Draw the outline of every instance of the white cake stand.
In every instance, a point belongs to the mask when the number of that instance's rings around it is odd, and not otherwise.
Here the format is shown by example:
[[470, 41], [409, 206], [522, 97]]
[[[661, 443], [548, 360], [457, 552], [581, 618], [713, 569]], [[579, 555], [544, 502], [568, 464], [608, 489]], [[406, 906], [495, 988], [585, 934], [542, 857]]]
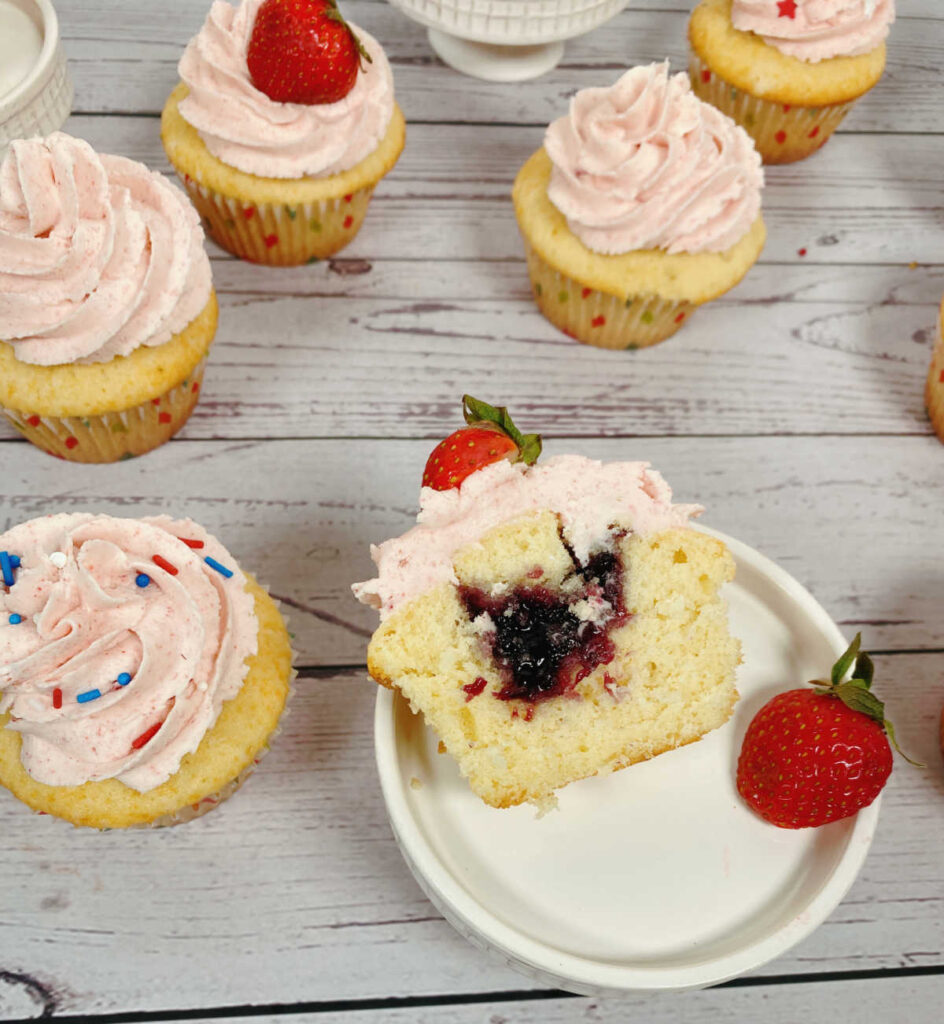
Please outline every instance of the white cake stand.
[[564, 41], [588, 32], [615, 16], [630, 0], [388, 0], [412, 19], [426, 26], [433, 51], [447, 64], [465, 74], [491, 81], [520, 81], [540, 76], [555, 67], [564, 53]]

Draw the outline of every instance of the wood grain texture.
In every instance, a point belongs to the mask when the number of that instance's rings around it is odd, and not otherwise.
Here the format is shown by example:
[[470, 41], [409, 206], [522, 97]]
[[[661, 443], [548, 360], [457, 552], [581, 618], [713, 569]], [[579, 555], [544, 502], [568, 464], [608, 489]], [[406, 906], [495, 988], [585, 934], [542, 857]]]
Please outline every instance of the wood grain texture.
[[[535, 81], [516, 84], [512, 89], [458, 76], [435, 58], [428, 44], [425, 30], [385, 3], [374, 0], [346, 0], [345, 13], [381, 40], [393, 66], [398, 97], [409, 121], [536, 124], [541, 126], [561, 113], [574, 89], [607, 83], [628, 65], [669, 58], [674, 69], [683, 71], [687, 65], [686, 23], [691, 5], [679, 0], [641, 4], [634, 0], [615, 20], [568, 44], [564, 60], [554, 71]], [[176, 79], [176, 65], [186, 41], [198, 30], [208, 5], [202, 0], [170, 0], [159, 5], [128, 4], [125, 0], [61, 0], [57, 5], [77, 90], [75, 109], [84, 113], [158, 113]], [[841, 130], [845, 132], [939, 132], [944, 83], [937, 73], [942, 14], [934, 0], [898, 0], [899, 16], [891, 38], [887, 71], [879, 85], [855, 107]]]
[[[404, 866], [387, 824], [372, 759], [372, 716], [375, 688], [360, 671], [302, 677], [274, 748], [242, 791], [204, 819], [174, 829], [93, 833], [33, 814], [0, 790], [0, 833], [3, 837], [5, 885], [0, 890], [0, 969], [26, 974], [49, 990], [59, 1014], [163, 1010], [205, 1006], [256, 1005], [534, 989], [533, 983], [491, 960], [458, 937], [426, 900]], [[754, 973], [765, 978], [820, 972], [944, 965], [944, 888], [939, 869], [939, 851], [944, 841], [944, 777], [936, 740], [937, 715], [944, 697], [941, 654], [880, 656], [876, 667], [903, 745], [930, 766], [922, 772], [898, 762], [887, 789], [875, 843], [863, 870], [845, 901], [819, 930], [779, 960]], [[0, 982], [0, 1020], [30, 995]]]
[[[366, 637], [376, 624], [375, 613], [352, 600], [349, 584], [373, 575], [368, 545], [404, 531], [413, 523], [421, 470], [431, 445], [425, 441], [360, 440], [356, 441], [173, 442], [139, 460], [90, 469], [48, 458], [26, 443], [3, 445], [4, 488], [0, 501], [0, 528], [51, 511], [95, 510], [122, 516], [165, 512], [196, 518], [228, 546], [238, 561], [289, 602], [300, 665], [363, 664]], [[547, 453], [572, 451], [604, 460], [647, 458], [666, 475], [679, 501], [701, 501], [708, 509], [704, 521], [763, 551], [807, 585], [832, 616], [851, 632], [862, 628], [867, 646], [880, 649], [944, 648], [944, 621], [939, 614], [944, 562], [931, 556], [944, 500], [940, 445], [935, 438], [732, 438], [645, 439], [575, 439], [548, 443]], [[541, 406], [522, 409], [520, 420], [535, 428], [558, 417], [553, 394]]]

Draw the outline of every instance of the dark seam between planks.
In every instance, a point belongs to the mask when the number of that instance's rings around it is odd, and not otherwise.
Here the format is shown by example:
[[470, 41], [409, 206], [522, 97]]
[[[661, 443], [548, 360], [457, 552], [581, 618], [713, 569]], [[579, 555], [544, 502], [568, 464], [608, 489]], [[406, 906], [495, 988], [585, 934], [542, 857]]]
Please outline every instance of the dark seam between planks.
[[[27, 1024], [38, 1019], [53, 1019], [64, 1024], [130, 1024], [241, 1017], [315, 1015], [331, 1013], [378, 1010], [388, 1010], [497, 1003], [530, 1002], [584, 998], [568, 992], [553, 990], [506, 991], [444, 995], [389, 997], [301, 1002], [290, 1004], [261, 1004], [185, 1010], [139, 1011], [83, 1015], [66, 1014], [9, 1020], [4, 1024]], [[909, 978], [921, 976], [944, 976], [944, 965], [907, 968], [869, 969], [775, 976], [754, 976], [736, 979], [720, 984], [717, 988], [752, 988], [799, 984], [816, 984], [862, 980], [876, 981], [888, 978]]]

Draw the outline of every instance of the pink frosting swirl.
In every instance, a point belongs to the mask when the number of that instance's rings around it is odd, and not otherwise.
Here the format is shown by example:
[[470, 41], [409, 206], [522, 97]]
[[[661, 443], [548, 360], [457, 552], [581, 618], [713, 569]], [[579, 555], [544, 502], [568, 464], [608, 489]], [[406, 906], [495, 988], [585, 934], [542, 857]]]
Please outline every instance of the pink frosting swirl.
[[552, 123], [545, 134], [545, 149], [554, 163], [547, 196], [566, 218], [572, 232], [588, 248], [605, 255], [658, 247], [670, 253], [720, 251], [730, 248], [749, 230], [759, 213], [763, 174], [759, 157], [749, 136], [733, 121], [692, 94], [686, 74], [669, 75], [667, 63], [631, 68], [612, 87], [583, 89], [572, 98], [568, 114]]
[[141, 164], [121, 157], [97, 154], [86, 142], [57, 132], [45, 139], [14, 140], [0, 168], [0, 339], [10, 342], [19, 361], [41, 365], [103, 362], [132, 352], [136, 347], [161, 345], [189, 324], [205, 306], [211, 293], [211, 274], [198, 215], [183, 192]]
[[731, 17], [735, 29], [761, 34], [765, 41], [787, 55], [812, 63], [838, 56], [856, 56], [872, 51], [884, 41], [895, 18], [894, 0], [733, 0]]
[[[28, 773], [40, 783], [65, 787], [114, 778], [143, 793], [161, 784], [178, 770], [182, 757], [196, 749], [219, 715], [223, 702], [236, 696], [248, 671], [245, 659], [256, 652], [258, 624], [244, 577], [226, 550], [194, 522], [163, 517], [135, 520], [85, 514], [59, 514], [26, 522], [0, 536], [0, 550], [22, 559], [11, 586], [0, 585], [0, 711], [12, 715], [6, 727], [22, 733], [21, 759]], [[203, 560], [208, 555], [234, 573], [227, 579]], [[177, 570], [176, 576], [154, 562], [156, 555]], [[150, 582], [140, 587], [135, 580], [143, 572]], [[178, 538], [203, 543], [196, 550]]]
[[380, 44], [360, 28], [355, 29], [373, 63], [365, 63], [348, 95], [335, 103], [314, 105], [275, 102], [253, 85], [247, 67], [247, 51], [258, 8], [264, 0], [244, 0], [237, 9], [222, 0], [215, 0], [200, 31], [189, 43], [179, 63], [179, 74], [190, 92], [179, 106], [181, 115], [196, 129], [210, 152], [222, 161], [252, 175], [280, 178], [334, 175], [355, 166], [379, 145], [392, 118], [394, 103], [392, 73]]
[[501, 460], [469, 475], [458, 488], [442, 491], [422, 487], [417, 525], [402, 535], [371, 547], [371, 555], [378, 569], [378, 577], [352, 586], [356, 599], [379, 610], [384, 619], [400, 606], [444, 582], [456, 582], [453, 566], [454, 554], [477, 541], [494, 527], [536, 510], [549, 509], [559, 514], [566, 539], [579, 562], [609, 544], [614, 526], [642, 534], [687, 525], [689, 518], [702, 512], [700, 505], [672, 504], [670, 486], [647, 462], [604, 463], [574, 455], [561, 455], [532, 466]]

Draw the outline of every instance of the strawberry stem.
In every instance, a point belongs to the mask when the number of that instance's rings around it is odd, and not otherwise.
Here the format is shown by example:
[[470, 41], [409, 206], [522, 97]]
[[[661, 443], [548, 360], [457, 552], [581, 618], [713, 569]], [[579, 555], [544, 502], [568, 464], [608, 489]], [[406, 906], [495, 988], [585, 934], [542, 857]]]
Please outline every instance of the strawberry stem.
[[[884, 704], [871, 690], [874, 674], [874, 665], [869, 655], [861, 650], [861, 633], [857, 633], [853, 641], [832, 667], [830, 681], [814, 680], [810, 682], [821, 694], [838, 698], [849, 708], [865, 715], [882, 726], [893, 748], [911, 765], [922, 768], [926, 766], [915, 761], [902, 751], [897, 741], [892, 723], [884, 715]], [[852, 678], [843, 681], [850, 668], [854, 668]]]
[[515, 425], [506, 407], [496, 407], [465, 394], [462, 400], [464, 418], [469, 425], [486, 422], [497, 426], [514, 441], [518, 448], [517, 460], [531, 466], [535, 463], [542, 450], [542, 440], [538, 434], [522, 434]]

